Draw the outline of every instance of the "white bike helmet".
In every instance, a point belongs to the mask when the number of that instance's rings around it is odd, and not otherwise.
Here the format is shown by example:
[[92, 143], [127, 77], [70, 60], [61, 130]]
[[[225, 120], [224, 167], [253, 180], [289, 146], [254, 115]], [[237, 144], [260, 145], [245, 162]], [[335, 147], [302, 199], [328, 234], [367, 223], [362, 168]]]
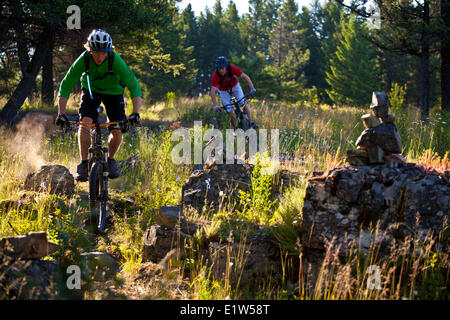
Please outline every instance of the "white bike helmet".
[[112, 40], [111, 36], [104, 30], [102, 29], [94, 29], [88, 37], [88, 43], [91, 50], [96, 51], [108, 52], [112, 50]]

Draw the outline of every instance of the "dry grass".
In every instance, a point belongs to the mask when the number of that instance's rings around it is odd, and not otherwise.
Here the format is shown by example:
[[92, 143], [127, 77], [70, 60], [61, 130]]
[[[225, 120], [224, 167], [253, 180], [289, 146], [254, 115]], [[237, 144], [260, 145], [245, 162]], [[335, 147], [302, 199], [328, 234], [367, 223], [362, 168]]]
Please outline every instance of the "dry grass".
[[426, 172], [431, 173], [431, 172], [435, 172], [442, 173], [450, 170], [450, 164], [448, 160], [449, 151], [448, 150], [442, 158], [437, 154], [438, 153], [432, 151], [431, 149], [427, 149], [420, 157], [418, 160], [418, 164], [423, 166]]

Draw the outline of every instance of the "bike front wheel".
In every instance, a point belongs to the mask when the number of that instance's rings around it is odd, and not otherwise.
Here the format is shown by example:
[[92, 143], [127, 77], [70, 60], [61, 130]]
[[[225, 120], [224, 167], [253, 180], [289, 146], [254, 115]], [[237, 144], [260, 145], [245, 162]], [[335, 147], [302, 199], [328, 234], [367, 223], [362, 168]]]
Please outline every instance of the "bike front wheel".
[[107, 183], [106, 179], [103, 174], [104, 172], [104, 167], [100, 162], [96, 162], [92, 164], [89, 180], [89, 188], [90, 210], [89, 223], [90, 227], [95, 226], [95, 231], [103, 232], [105, 228], [106, 213], [106, 207]]
[[239, 123], [238, 127], [242, 129], [243, 131], [247, 131], [250, 127], [250, 123], [246, 116], [245, 117], [242, 113], [239, 118]]

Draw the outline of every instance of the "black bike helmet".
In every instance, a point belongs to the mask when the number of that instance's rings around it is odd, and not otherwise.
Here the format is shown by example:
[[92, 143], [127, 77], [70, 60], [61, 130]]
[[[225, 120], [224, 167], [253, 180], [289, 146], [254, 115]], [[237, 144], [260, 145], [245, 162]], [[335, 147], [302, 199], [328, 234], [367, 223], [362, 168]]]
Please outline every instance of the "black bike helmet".
[[223, 67], [227, 67], [229, 64], [228, 60], [223, 56], [221, 56], [216, 59], [216, 63], [215, 64], [216, 68]]

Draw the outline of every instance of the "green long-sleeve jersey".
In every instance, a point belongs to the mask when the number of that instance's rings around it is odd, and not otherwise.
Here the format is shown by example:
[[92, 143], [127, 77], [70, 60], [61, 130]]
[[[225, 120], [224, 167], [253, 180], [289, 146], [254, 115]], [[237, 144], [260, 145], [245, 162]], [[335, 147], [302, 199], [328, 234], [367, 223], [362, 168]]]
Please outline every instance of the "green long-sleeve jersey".
[[[141, 88], [134, 74], [119, 55], [115, 52], [113, 52], [114, 58], [112, 69], [113, 74], [108, 74], [108, 61], [109, 57], [107, 57], [101, 65], [96, 65], [91, 55], [89, 55], [89, 80], [92, 93], [93, 92], [115, 95], [124, 93], [124, 87], [122, 87], [121, 82], [130, 90], [131, 98], [142, 96]], [[71, 92], [73, 88], [82, 76], [81, 82], [82, 87], [88, 89], [87, 78], [83, 52], [72, 65], [62, 81], [59, 90], [59, 96], [69, 98]]]

